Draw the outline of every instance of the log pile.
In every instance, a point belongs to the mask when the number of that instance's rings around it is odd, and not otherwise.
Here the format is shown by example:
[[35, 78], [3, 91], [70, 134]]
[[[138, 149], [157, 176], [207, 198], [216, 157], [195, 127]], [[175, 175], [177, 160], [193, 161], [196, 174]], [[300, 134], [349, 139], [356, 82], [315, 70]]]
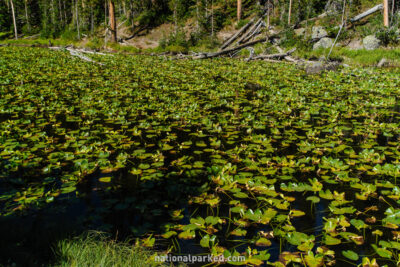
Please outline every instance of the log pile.
[[[250, 52], [250, 56], [245, 61], [255, 60], [276, 61], [281, 60], [285, 60], [293, 62], [297, 62], [298, 61], [289, 56], [296, 50], [295, 48], [285, 52], [282, 49], [279, 53], [270, 55], [264, 54], [256, 55], [253, 46], [256, 44], [270, 41], [279, 36], [276, 34], [269, 36], [266, 34], [260, 37], [266, 27], [266, 23], [264, 22], [265, 14], [258, 18], [253, 18], [245, 25], [225, 41], [217, 52], [205, 53], [192, 53], [189, 57], [193, 59], [205, 59], [226, 56], [234, 57], [243, 49], [248, 49]], [[187, 56], [179, 55], [179, 59], [187, 58]]]

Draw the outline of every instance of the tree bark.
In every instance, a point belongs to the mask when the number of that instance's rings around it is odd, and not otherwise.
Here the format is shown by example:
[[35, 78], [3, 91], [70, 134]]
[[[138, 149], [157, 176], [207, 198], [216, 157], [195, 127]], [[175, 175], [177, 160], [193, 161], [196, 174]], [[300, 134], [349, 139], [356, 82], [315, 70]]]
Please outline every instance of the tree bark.
[[220, 50], [224, 49], [230, 45], [242, 34], [252, 25], [255, 19], [254, 18], [252, 19], [236, 33], [229, 38], [221, 47]]
[[116, 43], [117, 41], [117, 30], [115, 14], [115, 8], [113, 0], [109, 0], [109, 15], [111, 31], [112, 36], [111, 41], [112, 42]]
[[292, 0], [290, 0], [289, 3], [288, 19], [288, 24], [289, 26], [291, 22], [291, 18], [292, 6]]
[[78, 36], [78, 40], [80, 40], [81, 36], [80, 38], [80, 27], [79, 20], [78, 5], [78, 0], [76, 0], [75, 3], [75, 9], [76, 23]]
[[31, 31], [31, 27], [28, 14], [28, 5], [27, 1], [29, 0], [25, 0], [24, 2], [25, 6], [25, 17], [28, 29], [28, 31]]
[[383, 20], [384, 27], [389, 27], [389, 7], [388, 0], [383, 0], [383, 2], [384, 22]]
[[239, 21], [241, 20], [242, 10], [242, 0], [237, 0], [237, 20]]
[[11, 9], [12, 11], [13, 23], [15, 35], [15, 39], [18, 39], [18, 34], [17, 29], [16, 18], [14, 5], [13, 0], [10, 0]]

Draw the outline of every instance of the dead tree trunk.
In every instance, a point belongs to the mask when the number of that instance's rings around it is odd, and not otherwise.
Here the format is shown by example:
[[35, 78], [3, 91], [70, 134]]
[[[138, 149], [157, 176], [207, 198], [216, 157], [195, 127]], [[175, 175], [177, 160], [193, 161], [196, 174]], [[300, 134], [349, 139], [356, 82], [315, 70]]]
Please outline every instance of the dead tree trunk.
[[241, 20], [242, 10], [242, 0], [237, 0], [237, 20], [239, 21]]
[[268, 37], [264, 37], [264, 38], [247, 43], [241, 45], [234, 48], [228, 49], [213, 53], [203, 53], [197, 56], [193, 57], [195, 59], [203, 59], [216, 57], [224, 55], [229, 54], [238, 50], [254, 45], [258, 43], [267, 41], [268, 39]]
[[25, 17], [27, 25], [28, 31], [31, 31], [31, 27], [28, 13], [28, 5], [27, 0], [24, 1], [25, 7], [24, 5], [25, 9]]
[[11, 10], [12, 11], [13, 23], [15, 35], [15, 39], [18, 39], [18, 34], [17, 29], [16, 18], [14, 5], [13, 0], [10, 0]]
[[383, 4], [380, 4], [376, 6], [358, 15], [351, 19], [349, 20], [353, 23], [358, 21], [374, 13], [383, 9]]
[[75, 9], [76, 23], [78, 36], [78, 40], [80, 40], [80, 26], [79, 19], [78, 4], [78, 0], [76, 0], [75, 3]]
[[388, 0], [383, 0], [383, 11], [384, 22], [383, 20], [384, 27], [389, 27], [389, 5]]
[[110, 21], [111, 35], [111, 42], [117, 43], [117, 30], [115, 14], [115, 8], [113, 0], [109, 0], [109, 17]]
[[292, 6], [292, 0], [290, 0], [289, 3], [288, 18], [288, 25], [290, 25], [291, 21]]
[[222, 50], [229, 46], [230, 45], [242, 34], [252, 25], [255, 19], [253, 18], [237, 32], [232, 36], [222, 45], [220, 49]]

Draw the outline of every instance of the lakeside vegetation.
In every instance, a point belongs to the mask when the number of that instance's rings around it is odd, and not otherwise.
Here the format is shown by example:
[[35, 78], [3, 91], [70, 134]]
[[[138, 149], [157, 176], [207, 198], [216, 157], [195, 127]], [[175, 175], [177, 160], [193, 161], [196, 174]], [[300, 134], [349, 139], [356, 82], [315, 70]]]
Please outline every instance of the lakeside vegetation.
[[[168, 251], [179, 254], [245, 255], [244, 265], [259, 265], [265, 263], [277, 266], [291, 262], [309, 266], [359, 264], [395, 265], [399, 263], [400, 192], [398, 182], [400, 174], [399, 133], [399, 69], [379, 68], [343, 68], [336, 72], [327, 72], [322, 75], [308, 75], [291, 64], [251, 63], [225, 58], [210, 60], [171, 60], [167, 57], [116, 54], [91, 56], [98, 64], [83, 61], [64, 52], [40, 48], [0, 47], [0, 221], [3, 241], [13, 245], [0, 259], [2, 264], [30, 259], [37, 249], [30, 236], [46, 231], [49, 223], [55, 229], [69, 222], [77, 225], [62, 234], [70, 236], [88, 229], [108, 232], [122, 243], [111, 241], [99, 242], [83, 238], [64, 242], [65, 238], [43, 237], [42, 246], [58, 244], [65, 264], [107, 260], [112, 263], [141, 262], [123, 241], [139, 238], [138, 246], [160, 253]], [[16, 225], [23, 225], [23, 238], [13, 240], [10, 234]], [[110, 253], [88, 253], [105, 250], [110, 248]], [[122, 255], [118, 260], [113, 251]]]

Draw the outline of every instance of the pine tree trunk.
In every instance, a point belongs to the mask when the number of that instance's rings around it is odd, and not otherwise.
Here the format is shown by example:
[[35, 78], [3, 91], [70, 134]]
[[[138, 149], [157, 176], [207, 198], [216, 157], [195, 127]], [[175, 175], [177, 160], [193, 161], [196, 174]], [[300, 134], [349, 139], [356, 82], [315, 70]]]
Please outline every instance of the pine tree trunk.
[[237, 0], [237, 19], [238, 21], [241, 20], [242, 10], [242, 0]]
[[80, 37], [80, 26], [79, 21], [78, 6], [78, 0], [76, 0], [75, 3], [75, 9], [76, 23], [78, 35], [78, 40], [82, 39]]
[[117, 30], [115, 14], [115, 8], [113, 0], [109, 0], [109, 15], [111, 31], [112, 36], [111, 41], [112, 42], [116, 43], [117, 41]]
[[389, 27], [389, 7], [388, 0], [383, 0], [383, 4], [384, 8], [383, 6], [384, 18], [384, 27]]
[[31, 31], [31, 27], [28, 14], [28, 6], [27, 1], [29, 0], [25, 0], [24, 2], [25, 6], [25, 17], [27, 25], [27, 26], [29, 32]]
[[15, 35], [15, 39], [18, 39], [18, 34], [17, 29], [16, 18], [14, 5], [13, 0], [10, 0], [11, 7], [13, 20], [13, 23]]
[[291, 23], [291, 19], [292, 7], [292, 0], [290, 0], [289, 3], [288, 19], [288, 25], [292, 24]]
[[213, 7], [214, 1], [212, 0], [211, 3], [211, 35], [213, 38], [214, 34], [214, 5]]

